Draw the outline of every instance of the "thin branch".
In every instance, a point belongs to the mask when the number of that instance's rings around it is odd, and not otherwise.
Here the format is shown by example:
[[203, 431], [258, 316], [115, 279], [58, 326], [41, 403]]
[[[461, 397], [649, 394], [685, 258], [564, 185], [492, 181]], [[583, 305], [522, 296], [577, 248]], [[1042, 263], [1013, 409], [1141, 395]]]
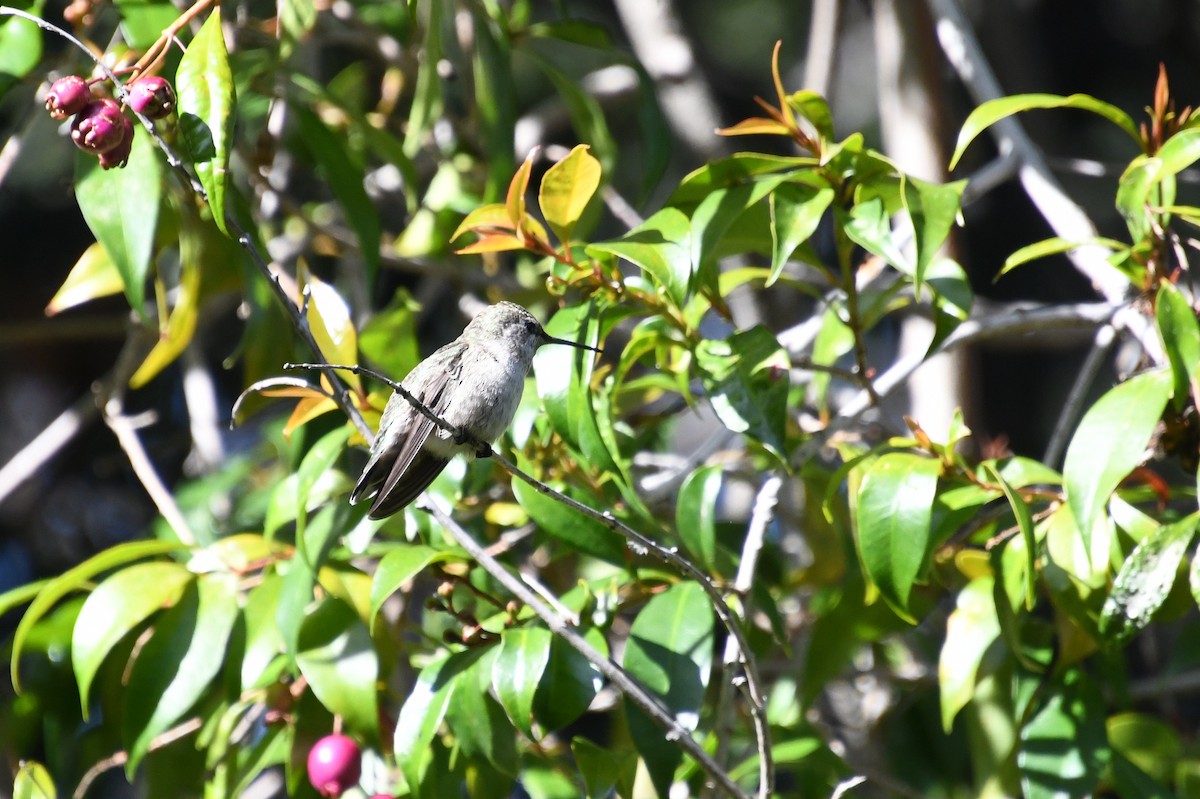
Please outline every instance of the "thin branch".
[[[94, 781], [106, 771], [125, 765], [128, 761], [128, 752], [122, 750], [96, 763], [84, 774], [72, 795], [74, 799], [83, 799]], [[165, 747], [176, 741], [201, 729], [204, 721], [199, 717], [190, 719], [179, 725], [164, 732], [152, 740], [149, 746], [149, 751], [154, 751]]]
[[1048, 466], [1055, 468], [1060, 461], [1067, 442], [1073, 431], [1075, 422], [1099, 371], [1112, 349], [1116, 339], [1116, 326], [1110, 322], [1099, 327], [1094, 336], [1092, 346], [1084, 363], [1076, 377], [1066, 401], [1061, 409], [1042, 460]]
[[98, 408], [92, 393], [88, 392], [74, 402], [0, 468], [0, 504], [50, 460], [91, 422], [98, 414]]
[[553, 610], [519, 579], [493, 558], [473, 537], [434, 502], [428, 502], [428, 509], [450, 536], [460, 546], [492, 576], [536, 614], [551, 631], [579, 653], [665, 731], [668, 740], [674, 741], [715, 781], [731, 796], [748, 799], [748, 795], [742, 791], [693, 738], [691, 732], [679, 723], [668, 708], [617, 665], [590, 645], [565, 618]]
[[[741, 617], [744, 623], [749, 620], [751, 609], [750, 593], [759, 558], [764, 546], [766, 531], [774, 515], [774, 511], [783, 482], [779, 473], [772, 473], [764, 481], [758, 492], [751, 514], [733, 587], [742, 599]], [[717, 746], [715, 760], [723, 766], [727, 763], [730, 739], [726, 732], [732, 728], [733, 706], [729, 689], [733, 682], [733, 673], [741, 658], [734, 639], [727, 638], [722, 664], [726, 678], [722, 681], [717, 702]], [[768, 772], [769, 754], [759, 750], [760, 785], [769, 785], [772, 775]], [[756, 731], [760, 743], [769, 740], [768, 731]], [[756, 715], [754, 720], [757, 725], [760, 719]]]

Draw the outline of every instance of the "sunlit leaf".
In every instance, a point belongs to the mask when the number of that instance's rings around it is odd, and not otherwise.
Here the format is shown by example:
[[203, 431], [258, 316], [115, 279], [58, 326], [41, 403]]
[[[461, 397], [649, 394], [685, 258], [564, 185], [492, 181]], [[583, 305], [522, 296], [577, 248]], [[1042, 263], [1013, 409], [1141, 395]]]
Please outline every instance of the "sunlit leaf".
[[680, 487], [676, 510], [676, 528], [689, 553], [702, 566], [711, 572], [716, 568], [716, 505], [723, 483], [723, 470], [718, 466], [705, 466], [691, 473]]
[[160, 153], [147, 135], [135, 135], [127, 167], [105, 170], [100, 167], [95, 157], [81, 152], [76, 155], [75, 194], [82, 214], [97, 241], [104, 247], [122, 279], [126, 296], [132, 309], [141, 314], [145, 295], [145, 284], [151, 265], [162, 195], [163, 170]]
[[[234, 116], [234, 83], [221, 25], [221, 10], [218, 6], [210, 14], [180, 60], [176, 76], [176, 86], [179, 127], [188, 156], [207, 194], [214, 221], [220, 229], [228, 234], [226, 226], [226, 192], [228, 181], [227, 173], [232, 144]], [[128, 172], [134, 166], [131, 160]]]
[[1195, 312], [1185, 296], [1172, 284], [1163, 281], [1156, 296], [1155, 305], [1156, 325], [1164, 343], [1164, 350], [1170, 363], [1173, 380], [1172, 398], [1177, 409], [1183, 409], [1193, 391], [1200, 392], [1198, 377], [1200, 370], [1200, 327]]
[[66, 279], [46, 307], [45, 313], [49, 316], [91, 300], [119, 293], [123, 290], [124, 282], [120, 272], [104, 246], [97, 242], [89, 246], [72, 268]]
[[1044, 704], [1021, 730], [1017, 759], [1024, 796], [1028, 799], [1058, 799], [1091, 795], [1111, 756], [1106, 734], [1104, 701], [1098, 688], [1079, 669], [1066, 672], [1061, 684], [1046, 685]]
[[53, 780], [44, 766], [37, 762], [26, 760], [21, 763], [15, 777], [12, 795], [14, 799], [56, 799], [57, 793]]
[[689, 222], [683, 213], [673, 208], [664, 208], [617, 240], [595, 243], [588, 246], [588, 253], [602, 252], [610, 253], [638, 265], [660, 286], [676, 307], [681, 308], [686, 302], [692, 287], [693, 262], [691, 257], [692, 245]]
[[771, 229], [773, 245], [771, 269], [767, 285], [772, 285], [778, 278], [786, 263], [798, 246], [813, 235], [834, 197], [833, 188], [811, 186], [804, 183], [790, 182], [779, 185], [770, 196]]
[[989, 577], [981, 577], [968, 583], [958, 594], [955, 608], [946, 621], [946, 633], [939, 657], [938, 678], [943, 729], [949, 734], [954, 720], [960, 710], [968, 704], [974, 696], [979, 670], [986, 654], [1000, 637], [1000, 627], [993, 595], [993, 580]]
[[[338, 364], [352, 364], [357, 362], [357, 332], [347, 303], [332, 285], [312, 276], [305, 287], [307, 302], [307, 316], [313, 337], [327, 362]], [[359, 376], [346, 370], [338, 370], [337, 374], [348, 384], [357, 390], [361, 385]]]
[[954, 168], [964, 151], [979, 134], [995, 123], [1018, 112], [1037, 109], [1072, 108], [1093, 112], [1112, 122], [1128, 135], [1140, 148], [1141, 140], [1137, 127], [1130, 116], [1118, 107], [1084, 94], [1065, 96], [1049, 94], [1020, 94], [994, 99], [983, 103], [972, 112], [962, 126], [950, 164], [950, 169]]
[[893, 452], [882, 455], [867, 467], [863, 475], [857, 498], [856, 522], [859, 549], [865, 571], [885, 599], [901, 612], [907, 614], [911, 590], [924, 566], [930, 539], [932, 506], [942, 465], [938, 460], [910, 453]]
[[72, 663], [79, 689], [83, 718], [89, 718], [90, 690], [94, 677], [112, 649], [131, 631], [152, 615], [175, 605], [195, 576], [183, 566], [173, 561], [156, 561], [128, 566], [104, 580], [88, 597], [76, 620], [71, 643]]
[[1110, 390], [1087, 411], [1072, 438], [1065, 457], [1063, 473], [1067, 499], [1081, 534], [1085, 551], [1089, 551], [1093, 525], [1116, 487], [1142, 460], [1145, 449], [1166, 405], [1172, 384], [1171, 371], [1161, 369], [1139, 374]]
[[1200, 514], [1193, 514], [1181, 520], [1163, 526], [1141, 541], [1125, 561], [1116, 577], [1100, 616], [1100, 631], [1120, 643], [1146, 627], [1173, 587], [1182, 561], [1195, 535]]
[[578, 145], [566, 157], [549, 168], [542, 179], [539, 191], [539, 204], [543, 217], [563, 245], [570, 242], [573, 229], [599, 186], [601, 178], [600, 162], [588, 152], [588, 145]]
[[373, 738], [377, 735], [378, 713], [376, 699], [376, 682], [379, 671], [378, 657], [366, 626], [352, 607], [339, 599], [328, 597], [314, 608], [300, 625], [296, 663], [315, 695], [328, 710], [344, 719], [349, 728]]
[[[649, 690], [660, 698], [685, 730], [694, 730], [698, 723], [712, 664], [713, 652], [713, 612], [703, 591], [698, 584], [689, 582], [677, 584], [648, 602], [631, 625], [623, 662], [624, 667]], [[682, 757], [681, 749], [664, 736], [663, 731], [632, 703], [626, 700], [626, 709], [630, 734], [647, 767], [659, 795], [665, 797]]]

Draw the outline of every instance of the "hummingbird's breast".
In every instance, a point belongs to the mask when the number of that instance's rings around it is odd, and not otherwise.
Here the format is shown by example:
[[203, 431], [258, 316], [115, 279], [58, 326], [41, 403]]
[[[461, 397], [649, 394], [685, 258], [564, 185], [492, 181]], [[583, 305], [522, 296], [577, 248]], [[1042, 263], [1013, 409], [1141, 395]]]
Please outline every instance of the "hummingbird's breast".
[[473, 436], [483, 441], [492, 442], [502, 434], [511, 423], [522, 396], [525, 380], [531, 365], [531, 358], [524, 358], [504, 347], [474, 342], [465, 356], [460, 380], [446, 413], [446, 419], [453, 425], [469, 430]]

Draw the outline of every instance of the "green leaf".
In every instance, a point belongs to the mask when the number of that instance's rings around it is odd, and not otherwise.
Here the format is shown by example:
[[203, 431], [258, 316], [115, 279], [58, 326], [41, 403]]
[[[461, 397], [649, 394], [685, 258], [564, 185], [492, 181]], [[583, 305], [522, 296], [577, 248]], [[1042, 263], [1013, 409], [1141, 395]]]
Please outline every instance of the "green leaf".
[[1033, 609], [1036, 590], [1036, 566], [1035, 562], [1037, 550], [1033, 520], [1029, 508], [1024, 499], [992, 464], [986, 462], [982, 465], [992, 481], [1000, 485], [1009, 503], [1025, 544], [1027, 560], [1025, 571], [1026, 576], [1025, 589], [1025, 604], [1027, 609]]
[[155, 613], [175, 605], [195, 576], [184, 567], [172, 561], [156, 561], [131, 565], [115, 573], [99, 585], [87, 598], [77, 618], [72, 637], [71, 654], [84, 720], [89, 718], [90, 690], [93, 679], [111, 650], [130, 632]]
[[1091, 795], [1111, 757], [1106, 735], [1103, 696], [1083, 672], [1073, 669], [1065, 674], [1061, 685], [1048, 686], [1048, 698], [1029, 722], [1021, 729], [1017, 760], [1025, 799], [1058, 799]]
[[[296, 46], [312, 28], [316, 21], [317, 13], [313, 0], [282, 0], [279, 4], [279, 35], [280, 41], [279, 52], [280, 58], [288, 58], [294, 50]], [[302, 106], [293, 106], [291, 110], [302, 110]]]
[[426, 567], [436, 561], [445, 560], [449, 554], [424, 545], [396, 544], [380, 559], [373, 578], [371, 594], [370, 616], [373, 631], [375, 620], [385, 601], [394, 593]]
[[550, 648], [553, 637], [549, 630], [542, 628], [518, 628], [503, 631], [501, 647], [493, 665], [492, 682], [497, 697], [515, 726], [529, 738], [534, 739], [532, 728], [534, 698], [543, 674], [550, 659]]
[[410, 787], [421, 785], [426, 755], [443, 719], [452, 696], [458, 685], [459, 676], [483, 653], [479, 649], [451, 654], [426, 666], [421, 672], [400, 711], [395, 730], [394, 747], [396, 762]]
[[716, 570], [716, 505], [723, 483], [724, 474], [720, 466], [699, 467], [687, 477], [679, 491], [676, 509], [676, 529], [689, 554], [711, 573]]
[[692, 289], [693, 262], [690, 225], [686, 216], [677, 209], [667, 207], [657, 212], [643, 223], [617, 240], [588, 245], [587, 252], [595, 258], [595, 253], [609, 253], [634, 263], [650, 276], [677, 308], [682, 308], [686, 303]]
[[849, 218], [841, 222], [843, 229], [849, 238], [869, 252], [879, 257], [906, 275], [915, 276], [917, 271], [898, 245], [892, 230], [890, 216], [882, 198], [875, 197], [856, 204], [851, 208]]
[[784, 464], [786, 448], [785, 437], [790, 364], [786, 352], [772, 333], [760, 325], [749, 330], [736, 333], [721, 341], [704, 340], [696, 349], [696, 361], [715, 413], [729, 430], [747, 435], [757, 441]]
[[573, 230], [599, 186], [601, 178], [601, 166], [599, 161], [588, 152], [588, 146], [582, 144], [577, 146], [563, 159], [550, 167], [542, 178], [538, 196], [539, 206], [544, 219], [564, 246], [570, 242]]
[[1120, 644], [1148, 625], [1154, 614], [1165, 601], [1175, 582], [1180, 564], [1190, 546], [1200, 521], [1200, 513], [1193, 514], [1172, 524], [1164, 525], [1140, 542], [1121, 567], [1100, 615], [1100, 632]]
[[[1162, 782], [1171, 782], [1175, 774], [1175, 768], [1184, 752], [1179, 736], [1171, 726], [1158, 718], [1144, 713], [1126, 712], [1109, 717], [1106, 724], [1108, 740], [1116, 755], [1125, 758], [1144, 776]], [[1157, 795], [1164, 797], [1172, 795], [1165, 791]], [[1153, 796], [1153, 794], [1140, 794], [1144, 796]], [[1114, 759], [1114, 769], [1118, 762]]]
[[1051, 237], [1022, 247], [1008, 256], [1001, 269], [997, 274], [997, 278], [1022, 265], [1041, 258], [1073, 251], [1082, 247], [1094, 246], [1099, 245], [1121, 251], [1127, 249], [1127, 245], [1119, 241], [1105, 238], [1098, 238], [1089, 242], [1078, 242], [1055, 237]]
[[767, 286], [773, 285], [797, 247], [813, 235], [835, 195], [834, 189], [827, 186], [814, 186], [799, 182], [788, 182], [780, 185], [772, 192], [769, 198], [772, 240], [772, 261]]
[[1089, 551], [1093, 525], [1119, 483], [1141, 462], [1144, 451], [1164, 410], [1172, 384], [1170, 371], [1165, 369], [1141, 373], [1108, 391], [1085, 414], [1071, 440], [1065, 458], [1063, 473], [1067, 500], [1081, 533], [1085, 551]]
[[300, 628], [295, 662], [319, 701], [332, 713], [342, 718], [350, 728], [374, 739], [378, 733], [378, 713], [376, 699], [376, 682], [379, 672], [379, 664], [370, 634], [352, 606], [334, 597], [327, 597], [305, 617]]
[[913, 226], [916, 255], [915, 271], [913, 277], [918, 296], [928, 267], [944, 244], [960, 212], [962, 193], [968, 182], [964, 180], [943, 184], [932, 183], [907, 176], [904, 181], [904, 190], [901, 196]]
[[1118, 107], [1084, 94], [1065, 96], [1049, 94], [1023, 94], [999, 98], [985, 102], [974, 110], [964, 123], [959, 135], [949, 168], [953, 169], [970, 143], [983, 131], [997, 122], [1015, 113], [1036, 109], [1073, 108], [1093, 112], [1114, 123], [1129, 136], [1140, 148], [1141, 140], [1137, 127], [1130, 116]]
[[493, 665], [500, 650], [490, 646], [458, 679], [458, 685], [450, 699], [446, 712], [446, 722], [462, 755], [472, 761], [484, 760], [506, 777], [515, 777], [518, 769], [513, 725], [502, 707], [491, 695], [494, 671]]
[[632, 796], [638, 760], [632, 751], [601, 747], [582, 737], [574, 737], [571, 742], [571, 749], [577, 766], [584, 780], [587, 799], [602, 799], [613, 795], [615, 788], [618, 796]]
[[[535, 694], [533, 710], [534, 716], [543, 727], [549, 730], [561, 730], [578, 720], [587, 710], [605, 682], [598, 669], [581, 654], [556, 635], [550, 642], [550, 658], [544, 669]], [[608, 656], [609, 648], [602, 631], [593, 627], [584, 632], [584, 637], [599, 653]]]
[[[512, 482], [513, 492], [518, 502], [543, 532], [579, 551], [616, 565], [623, 565], [627, 559], [624, 539], [600, 522], [573, 509], [545, 495], [522, 480], [517, 479]], [[572, 496], [578, 493], [560, 482], [548, 482], [550, 489]], [[587, 497], [573, 496], [583, 502]]]
[[1177, 287], [1170, 283], [1162, 282], [1156, 297], [1156, 325], [1164, 343], [1164, 350], [1170, 363], [1173, 380], [1172, 396], [1176, 409], [1180, 410], [1185, 406], [1192, 390], [1200, 391], [1198, 376], [1200, 369], [1200, 324], [1191, 305]]
[[954, 719], [960, 710], [972, 700], [985, 656], [999, 639], [1001, 630], [993, 594], [994, 583], [992, 578], [985, 576], [971, 581], [959, 593], [956, 599], [956, 606], [947, 619], [945, 636], [939, 657], [938, 678], [943, 729], [950, 735]]
[[932, 510], [941, 464], [938, 460], [910, 453], [892, 452], [880, 456], [865, 469], [858, 492], [855, 517], [860, 554], [866, 574], [879, 589], [882, 596], [902, 615], [908, 616], [908, 602], [912, 587], [925, 564], [930, 538]]
[[226, 192], [228, 181], [227, 173], [232, 144], [235, 99], [233, 78], [221, 26], [221, 10], [218, 6], [211, 12], [181, 59], [177, 70], [175, 84], [180, 131], [186, 152], [205, 190], [214, 221], [223, 233], [229, 234], [226, 224]]
[[283, 635], [276, 621], [285, 583], [284, 579], [276, 573], [269, 573], [263, 576], [263, 582], [248, 592], [242, 612], [245, 628], [245, 642], [241, 660], [240, 677], [242, 692], [263, 686], [264, 679], [271, 676], [270, 666], [285, 650]]
[[56, 799], [57, 794], [54, 782], [49, 773], [44, 766], [37, 762], [27, 760], [20, 763], [14, 783], [12, 799]]
[[607, 171], [612, 169], [617, 148], [611, 132], [601, 103], [590, 93], [581, 87], [578, 81], [571, 78], [530, 48], [522, 48], [522, 55], [538, 65], [550, 80], [561, 97], [569, 118], [579, 140], [592, 147], [599, 166]]
[[191, 342], [197, 326], [200, 311], [202, 266], [205, 262], [201, 231], [197, 230], [197, 224], [188, 222], [183, 225], [180, 234], [180, 269], [179, 282], [174, 291], [174, 303], [164, 329], [161, 324], [159, 338], [154, 347], [130, 379], [129, 386], [135, 389], [142, 387], [177, 358]]
[[69, 594], [86, 588], [91, 578], [100, 573], [129, 562], [171, 553], [185, 548], [180, 543], [161, 541], [137, 541], [117, 545], [101, 552], [46, 583], [26, 611], [13, 635], [10, 668], [10, 676], [15, 692], [21, 693], [18, 669], [21, 653], [27, 638], [39, 620], [60, 600]]
[[[651, 599], [641, 611], [631, 626], [623, 660], [624, 668], [653, 694], [657, 695], [685, 729], [694, 730], [697, 725], [711, 670], [713, 655], [713, 611], [702, 589], [696, 583], [680, 583]], [[667, 796], [677, 768], [682, 758], [682, 751], [664, 736], [663, 731], [627, 698], [625, 703], [630, 734], [647, 767], [659, 796]]]
[[189, 585], [177, 604], [158, 617], [153, 634], [135, 659], [125, 695], [124, 737], [128, 744], [129, 758], [126, 764], [126, 775], [131, 778], [156, 737], [177, 722], [203, 695], [209, 684], [222, 668], [226, 646], [239, 612], [237, 583], [233, 575], [204, 575]]
[[[13, 16], [0, 18], [0, 98], [10, 85], [10, 79], [20, 79], [32, 72], [40, 62], [42, 54], [42, 33], [35, 23]], [[42, 16], [44, 3], [39, 0], [23, 9], [36, 16]]]
[[[317, 164], [318, 170], [341, 205], [345, 221], [355, 232], [359, 241], [359, 251], [367, 268], [367, 285], [372, 285], [379, 268], [382, 231], [378, 210], [366, 191], [364, 168], [348, 153], [346, 133], [333, 131], [312, 111], [301, 104], [292, 104], [289, 109], [295, 116], [301, 141]], [[354, 361], [336, 361], [342, 363], [350, 363]]]
[[95, 157], [81, 152], [77, 154], [75, 190], [76, 198], [85, 221], [120, 273], [126, 296], [131, 308], [139, 314], [143, 312], [146, 279], [150, 269], [161, 202], [163, 169], [157, 149], [148, 135], [134, 136], [128, 163], [125, 168], [103, 170]]
[[406, 289], [399, 288], [387, 306], [378, 312], [365, 324], [358, 337], [358, 346], [364, 357], [385, 374], [397, 378], [408, 374], [420, 360], [416, 330], [418, 305]]
[[686, 212], [693, 210], [712, 193], [719, 189], [748, 183], [755, 176], [764, 175], [816, 166], [817, 159], [810, 157], [783, 156], [749, 152], [733, 154], [727, 158], [711, 162], [695, 170], [684, 177], [679, 186], [666, 201], [665, 206], [677, 207]]

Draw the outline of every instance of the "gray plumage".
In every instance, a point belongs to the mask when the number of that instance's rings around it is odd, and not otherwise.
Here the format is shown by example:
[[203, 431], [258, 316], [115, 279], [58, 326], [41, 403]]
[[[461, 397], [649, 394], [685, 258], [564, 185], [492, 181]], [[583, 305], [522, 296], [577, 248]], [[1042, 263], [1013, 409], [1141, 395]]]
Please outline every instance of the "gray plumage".
[[[595, 350], [585, 345], [548, 336], [536, 318], [525, 309], [512, 303], [503, 302], [487, 307], [468, 323], [461, 336], [422, 360], [400, 384], [438, 417], [479, 441], [489, 443], [498, 438], [513, 420], [537, 348], [546, 343], [560, 343]], [[456, 454], [475, 455], [470, 444], [457, 444], [451, 434], [436, 425], [398, 393], [393, 393], [386, 405], [368, 463], [350, 497], [351, 504], [373, 498], [368, 518], [381, 519], [402, 509], [421, 494]]]

